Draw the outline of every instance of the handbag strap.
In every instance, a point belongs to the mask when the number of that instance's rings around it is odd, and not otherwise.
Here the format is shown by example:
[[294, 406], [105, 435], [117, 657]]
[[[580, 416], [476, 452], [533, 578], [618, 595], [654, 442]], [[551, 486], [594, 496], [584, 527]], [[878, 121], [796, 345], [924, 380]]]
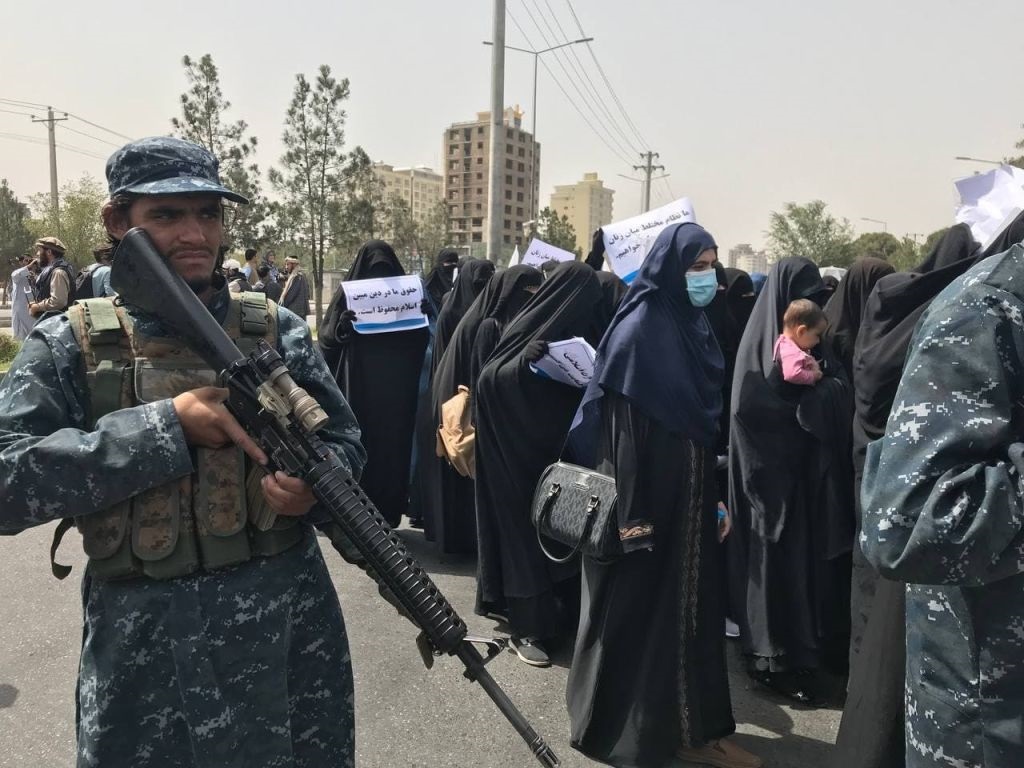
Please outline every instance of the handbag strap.
[[588, 536], [601, 501], [596, 495], [591, 497], [586, 510], [586, 519], [583, 530], [573, 549], [565, 556], [559, 557], [551, 553], [545, 545], [541, 531], [545, 518], [549, 515], [554, 504], [561, 492], [561, 485], [553, 483], [545, 499], [535, 527], [536, 539], [541, 550], [548, 559], [557, 564], [565, 564], [574, 558], [579, 552]]

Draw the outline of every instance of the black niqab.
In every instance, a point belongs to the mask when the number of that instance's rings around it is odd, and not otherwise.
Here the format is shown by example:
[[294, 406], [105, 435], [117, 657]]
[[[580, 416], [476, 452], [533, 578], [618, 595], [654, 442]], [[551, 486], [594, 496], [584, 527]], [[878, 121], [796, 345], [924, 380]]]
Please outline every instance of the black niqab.
[[436, 313], [441, 310], [445, 294], [452, 290], [454, 279], [454, 271], [460, 260], [458, 252], [450, 248], [443, 248], [436, 256], [433, 268], [424, 278], [428, 297], [431, 301]]

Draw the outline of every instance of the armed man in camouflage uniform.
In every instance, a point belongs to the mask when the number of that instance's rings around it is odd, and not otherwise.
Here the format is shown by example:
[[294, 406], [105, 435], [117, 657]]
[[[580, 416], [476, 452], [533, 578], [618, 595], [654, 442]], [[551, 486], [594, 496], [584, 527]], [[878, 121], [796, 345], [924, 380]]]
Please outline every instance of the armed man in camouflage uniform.
[[908, 582], [907, 602], [906, 753], [909, 768], [1018, 768], [1024, 764], [1024, 277], [1024, 247], [1018, 245], [975, 266], [935, 299], [917, 328], [884, 438], [869, 446], [863, 486], [863, 549], [869, 560], [888, 578]]
[[[203, 766], [352, 766], [354, 762], [353, 682], [342, 613], [310, 523], [319, 521], [313, 495], [302, 480], [260, 470], [266, 458], [222, 405], [226, 391], [212, 386], [216, 377], [186, 346], [163, 331], [155, 319], [105, 298], [38, 322], [0, 387], [0, 533], [10, 534], [55, 520], [78, 525], [89, 560], [82, 586], [85, 624], [77, 694], [78, 766]], [[255, 293], [232, 296], [213, 269], [222, 234], [222, 198], [245, 204], [245, 199], [220, 185], [215, 158], [201, 147], [173, 138], [152, 138], [130, 144], [117, 151], [106, 164], [111, 198], [102, 210], [105, 227], [115, 242], [132, 226], [141, 226], [244, 352], [261, 337], [276, 345], [297, 383], [317, 399], [331, 419], [321, 435], [356, 473], [365, 459], [355, 418], [312, 342], [306, 322]], [[266, 532], [250, 524], [263, 504], [277, 513], [277, 523]]]

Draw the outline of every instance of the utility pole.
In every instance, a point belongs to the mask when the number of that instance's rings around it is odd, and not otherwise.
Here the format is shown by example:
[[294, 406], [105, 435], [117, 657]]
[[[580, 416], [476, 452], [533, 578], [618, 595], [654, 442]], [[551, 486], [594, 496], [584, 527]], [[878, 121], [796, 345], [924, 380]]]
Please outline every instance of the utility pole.
[[665, 166], [652, 164], [654, 159], [661, 156], [657, 153], [649, 151], [640, 155], [645, 159], [645, 165], [639, 166], [633, 166], [634, 170], [644, 171], [645, 177], [643, 183], [643, 198], [642, 213], [647, 213], [650, 209], [650, 202], [652, 175], [655, 170], [664, 170]]
[[503, 153], [506, 138], [504, 128], [504, 80], [506, 0], [494, 0], [493, 18], [491, 92], [491, 114], [489, 160], [489, 177], [487, 259], [497, 264], [501, 255], [502, 241], [504, 200], [501, 194], [502, 181], [505, 173]]
[[49, 161], [51, 196], [51, 204], [57, 229], [56, 235], [60, 236], [61, 232], [59, 208], [56, 155], [55, 122], [67, 120], [67, 112], [63, 118], [56, 118], [52, 107], [48, 107], [48, 117], [44, 119], [32, 118], [32, 122], [40, 123], [47, 122], [49, 145]]

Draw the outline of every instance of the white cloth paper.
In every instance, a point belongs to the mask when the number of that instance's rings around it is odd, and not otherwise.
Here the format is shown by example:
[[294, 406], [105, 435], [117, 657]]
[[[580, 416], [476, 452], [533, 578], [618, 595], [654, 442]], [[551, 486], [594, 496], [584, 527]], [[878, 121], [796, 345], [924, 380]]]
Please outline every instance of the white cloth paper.
[[538, 267], [549, 261], [563, 262], [574, 261], [576, 257], [574, 253], [551, 245], [537, 238], [533, 238], [521, 260], [522, 264]]
[[548, 354], [529, 366], [535, 373], [578, 388], [585, 388], [593, 377], [596, 352], [587, 341], [579, 337], [566, 340], [548, 343]]
[[341, 286], [345, 293], [348, 308], [357, 314], [353, 327], [359, 334], [371, 334], [410, 330], [427, 327], [429, 321], [420, 308], [424, 297], [422, 281], [417, 275], [399, 277], [344, 281]]
[[684, 197], [659, 208], [629, 219], [603, 226], [603, 236], [607, 260], [611, 265], [611, 269], [628, 284], [632, 282], [656, 239], [663, 229], [672, 224], [689, 222], [697, 223], [692, 203], [689, 198]]
[[519, 264], [520, 262], [520, 253], [517, 244], [511, 257], [507, 266], [510, 268]]
[[1024, 209], [1024, 171], [1013, 166], [1003, 165], [991, 171], [963, 178], [954, 182], [960, 198], [956, 213], [956, 223], [966, 223], [970, 228], [974, 239], [981, 244], [982, 250], [988, 247]]

